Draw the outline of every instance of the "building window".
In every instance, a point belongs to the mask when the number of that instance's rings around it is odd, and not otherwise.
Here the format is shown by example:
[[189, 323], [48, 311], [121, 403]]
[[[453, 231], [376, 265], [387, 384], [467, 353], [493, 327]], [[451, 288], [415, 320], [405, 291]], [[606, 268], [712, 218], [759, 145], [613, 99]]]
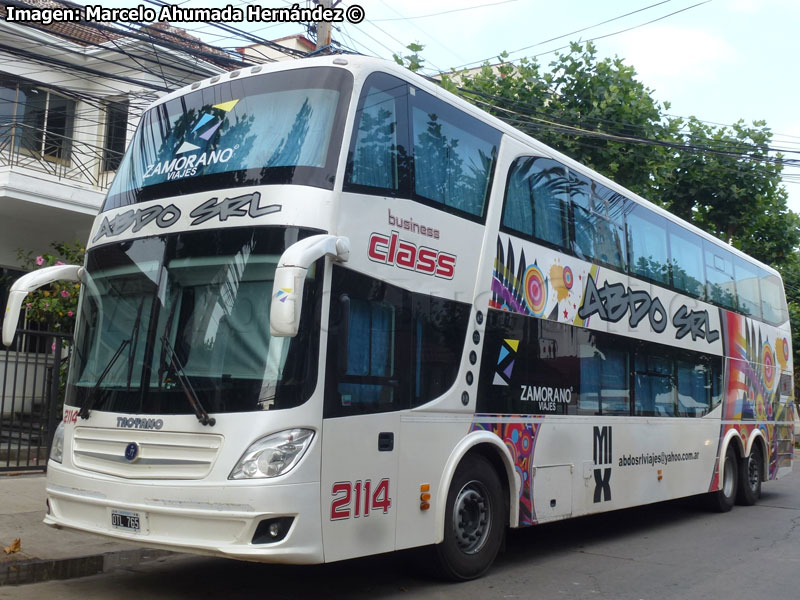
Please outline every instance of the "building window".
[[41, 89], [20, 85], [18, 101], [20, 105], [17, 112], [22, 121], [21, 135], [18, 139], [22, 150], [56, 161], [69, 162], [71, 153], [73, 128], [75, 115], [75, 101]]
[[126, 145], [126, 138], [128, 118], [128, 100], [124, 101], [111, 101], [106, 104], [106, 112], [105, 127], [103, 141], [102, 171], [116, 171], [120, 164]]

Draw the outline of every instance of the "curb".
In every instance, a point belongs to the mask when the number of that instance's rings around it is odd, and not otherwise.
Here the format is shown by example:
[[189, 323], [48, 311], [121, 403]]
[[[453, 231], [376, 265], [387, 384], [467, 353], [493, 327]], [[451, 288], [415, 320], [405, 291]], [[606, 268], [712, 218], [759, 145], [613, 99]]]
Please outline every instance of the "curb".
[[0, 586], [39, 583], [52, 580], [61, 580], [95, 575], [119, 568], [133, 567], [141, 563], [176, 554], [170, 551], [145, 548], [137, 549], [65, 559], [35, 559], [8, 563], [0, 568]]

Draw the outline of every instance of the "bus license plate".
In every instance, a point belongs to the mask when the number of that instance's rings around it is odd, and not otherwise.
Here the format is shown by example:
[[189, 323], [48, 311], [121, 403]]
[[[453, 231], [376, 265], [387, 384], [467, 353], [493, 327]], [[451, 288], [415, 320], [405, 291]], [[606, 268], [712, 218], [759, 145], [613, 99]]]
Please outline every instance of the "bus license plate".
[[135, 533], [144, 533], [146, 530], [145, 524], [146, 520], [146, 516], [144, 513], [112, 509], [110, 513], [111, 523], [113, 529], [123, 530]]

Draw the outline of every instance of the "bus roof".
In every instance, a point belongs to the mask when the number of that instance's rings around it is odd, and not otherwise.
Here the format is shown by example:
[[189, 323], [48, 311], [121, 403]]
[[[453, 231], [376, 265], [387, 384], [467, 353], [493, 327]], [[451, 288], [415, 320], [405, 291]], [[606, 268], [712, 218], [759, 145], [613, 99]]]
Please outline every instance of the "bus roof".
[[751, 263], [756, 264], [776, 276], [781, 276], [774, 268], [757, 260], [731, 245], [727, 244], [710, 234], [618, 184], [614, 181], [513, 127], [465, 100], [449, 92], [433, 81], [410, 71], [392, 61], [359, 55], [328, 55], [318, 57], [297, 59], [252, 66], [214, 76], [185, 86], [158, 99], [149, 108], [154, 107], [191, 92], [238, 78], [246, 78], [263, 74], [310, 67], [336, 67], [351, 71], [357, 82], [376, 71], [386, 72], [404, 80], [468, 113], [499, 130], [504, 134], [534, 148], [544, 156], [555, 159], [572, 169], [589, 177], [673, 222], [693, 232], [712, 243]]

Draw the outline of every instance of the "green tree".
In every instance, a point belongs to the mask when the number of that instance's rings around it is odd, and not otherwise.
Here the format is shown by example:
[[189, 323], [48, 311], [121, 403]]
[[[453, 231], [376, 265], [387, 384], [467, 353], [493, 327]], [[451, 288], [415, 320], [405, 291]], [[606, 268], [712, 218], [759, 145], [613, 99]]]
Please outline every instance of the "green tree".
[[693, 117], [685, 120], [667, 115], [669, 103], [661, 104], [652, 98], [652, 91], [637, 79], [635, 70], [618, 57], [599, 59], [593, 44], [571, 44], [568, 53], [558, 54], [544, 71], [535, 60], [522, 59], [518, 65], [504, 62], [494, 66], [487, 64], [476, 72], [463, 72], [445, 80], [445, 86], [539, 140], [603, 174], [644, 197], [762, 261], [778, 267], [791, 258], [800, 241], [800, 218], [786, 207], [787, 194], [781, 182], [781, 157], [770, 156], [771, 133], [762, 120], [747, 126], [742, 120], [729, 127], [708, 125]]
[[424, 49], [424, 45], [417, 43], [411, 43], [406, 46], [406, 49], [410, 50], [412, 54], [404, 55], [393, 54], [393, 58], [397, 64], [404, 66], [413, 72], [417, 72], [422, 68], [425, 61], [421, 56], [421, 53]]
[[782, 165], [768, 154], [772, 136], [764, 121], [755, 121], [751, 127], [740, 121], [731, 126], [711, 126], [692, 117], [685, 124], [683, 142], [688, 149], [673, 152], [667, 157], [666, 168], [659, 173], [656, 193], [663, 206], [680, 217], [766, 263], [779, 267], [791, 260], [800, 240], [800, 217], [786, 207], [787, 193], [781, 181]]
[[[557, 53], [548, 70], [543, 71], [535, 60], [522, 59], [519, 65], [504, 63], [498, 66], [486, 65], [477, 72], [464, 72], [450, 79], [458, 85], [461, 94], [486, 110], [545, 143], [609, 177], [633, 191], [658, 202], [653, 193], [657, 180], [652, 173], [661, 171], [670, 152], [669, 145], [675, 143], [680, 120], [665, 116], [670, 104], [661, 105], [651, 97], [652, 91], [637, 80], [635, 70], [618, 58], [598, 60], [595, 45], [590, 42], [584, 45], [572, 43], [568, 53]], [[645, 144], [631, 143], [629, 137], [663, 141], [665, 145], [659, 143]]]

